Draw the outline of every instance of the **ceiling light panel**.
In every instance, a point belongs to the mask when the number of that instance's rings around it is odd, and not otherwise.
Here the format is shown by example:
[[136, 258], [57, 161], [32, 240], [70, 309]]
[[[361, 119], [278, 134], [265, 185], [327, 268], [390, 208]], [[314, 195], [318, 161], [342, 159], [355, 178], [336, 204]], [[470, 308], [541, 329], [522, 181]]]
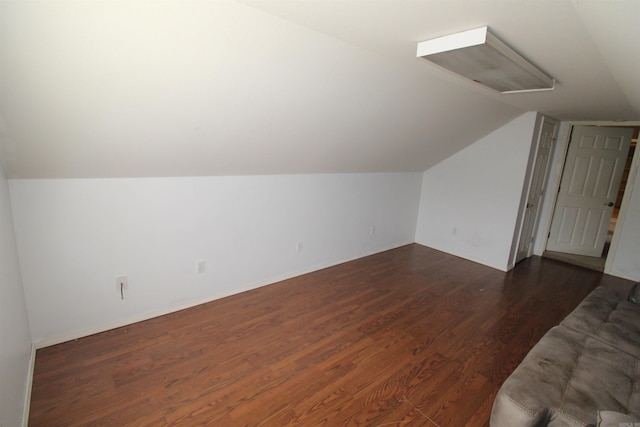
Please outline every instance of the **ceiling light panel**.
[[489, 32], [487, 26], [418, 43], [416, 56], [432, 62], [444, 68], [490, 88], [503, 93], [524, 92], [546, 90], [553, 90], [556, 81], [540, 70]]

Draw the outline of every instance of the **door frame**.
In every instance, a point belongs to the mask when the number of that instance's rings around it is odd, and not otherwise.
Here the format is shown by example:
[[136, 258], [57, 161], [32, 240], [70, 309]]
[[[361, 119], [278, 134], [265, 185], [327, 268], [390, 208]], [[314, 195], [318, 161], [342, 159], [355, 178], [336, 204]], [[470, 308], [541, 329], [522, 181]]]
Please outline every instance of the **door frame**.
[[[528, 258], [534, 253], [535, 243], [539, 235], [538, 231], [542, 216], [542, 209], [548, 187], [549, 173], [552, 167], [560, 129], [561, 122], [554, 118], [538, 113], [534, 128], [532, 144], [530, 151], [523, 191], [517, 221], [518, 226], [515, 233], [510, 254], [508, 271], [518, 262], [518, 250], [523, 237], [531, 240], [527, 254], [524, 259]], [[545, 124], [550, 124], [555, 126], [551, 144], [552, 148], [547, 162], [544, 166], [544, 180], [545, 184], [542, 189], [543, 197], [534, 217], [533, 236], [523, 236], [525, 225], [525, 218], [527, 214], [527, 204], [532, 188], [536, 169], [542, 165], [538, 164], [537, 158], [539, 152], [542, 134]]]
[[[551, 168], [544, 199], [539, 227], [534, 246], [534, 254], [541, 257], [547, 245], [551, 224], [566, 160], [571, 135], [574, 125], [620, 127], [629, 126], [640, 127], [640, 121], [561, 121], [558, 131], [558, 137], [552, 160]], [[620, 232], [624, 223], [628, 207], [629, 199], [635, 178], [635, 169], [633, 166], [625, 188], [617, 221], [605, 265], [604, 273], [609, 274], [614, 261], [620, 237]], [[636, 165], [640, 160], [640, 150], [636, 148], [631, 165]]]

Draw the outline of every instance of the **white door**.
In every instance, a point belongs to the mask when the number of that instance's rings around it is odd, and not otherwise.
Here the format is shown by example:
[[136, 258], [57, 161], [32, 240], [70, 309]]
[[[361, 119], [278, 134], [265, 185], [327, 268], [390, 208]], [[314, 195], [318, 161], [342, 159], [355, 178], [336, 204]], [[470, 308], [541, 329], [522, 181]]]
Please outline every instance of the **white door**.
[[534, 238], [539, 220], [540, 209], [548, 176], [551, 155], [555, 140], [556, 140], [557, 122], [549, 120], [545, 118], [542, 125], [536, 155], [524, 216], [521, 232], [518, 243], [516, 262], [531, 256]]
[[633, 131], [631, 128], [622, 128], [587, 126], [574, 126], [551, 226], [546, 250], [581, 255], [601, 257], [621, 180]]

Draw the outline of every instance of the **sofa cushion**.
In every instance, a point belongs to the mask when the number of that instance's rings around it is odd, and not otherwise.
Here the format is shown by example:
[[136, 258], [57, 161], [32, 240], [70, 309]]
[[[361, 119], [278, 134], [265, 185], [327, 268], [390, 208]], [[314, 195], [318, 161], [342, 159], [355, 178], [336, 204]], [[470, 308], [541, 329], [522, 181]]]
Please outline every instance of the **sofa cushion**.
[[637, 283], [633, 285], [631, 289], [627, 300], [637, 305], [640, 305], [640, 283]]
[[491, 426], [580, 426], [595, 425], [597, 410], [608, 410], [640, 416], [640, 364], [638, 359], [627, 353], [619, 351], [597, 339], [585, 335], [577, 331], [560, 326], [552, 329], [537, 343], [508, 379], [504, 382], [495, 399], [491, 419]]
[[640, 359], [640, 306], [627, 301], [612, 290], [601, 286], [597, 288], [584, 299], [573, 312], [568, 315], [561, 323], [562, 326], [578, 331], [632, 355]]

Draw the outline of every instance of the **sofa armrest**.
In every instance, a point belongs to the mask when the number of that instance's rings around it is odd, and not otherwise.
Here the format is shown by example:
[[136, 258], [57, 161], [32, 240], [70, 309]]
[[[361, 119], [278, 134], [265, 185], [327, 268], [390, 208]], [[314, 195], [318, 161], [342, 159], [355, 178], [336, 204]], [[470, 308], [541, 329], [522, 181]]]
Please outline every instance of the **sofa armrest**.
[[633, 285], [629, 293], [628, 300], [629, 301], [635, 304], [640, 305], [640, 282]]
[[640, 360], [599, 340], [559, 325], [551, 329], [532, 349], [522, 362], [502, 385], [495, 399], [490, 422], [492, 427], [561, 427], [584, 427], [596, 425], [597, 410], [605, 410], [630, 413], [635, 416], [640, 415]]
[[630, 425], [633, 426], [640, 423], [640, 419], [629, 415], [613, 411], [598, 411], [597, 422], [596, 427], [618, 427]]

